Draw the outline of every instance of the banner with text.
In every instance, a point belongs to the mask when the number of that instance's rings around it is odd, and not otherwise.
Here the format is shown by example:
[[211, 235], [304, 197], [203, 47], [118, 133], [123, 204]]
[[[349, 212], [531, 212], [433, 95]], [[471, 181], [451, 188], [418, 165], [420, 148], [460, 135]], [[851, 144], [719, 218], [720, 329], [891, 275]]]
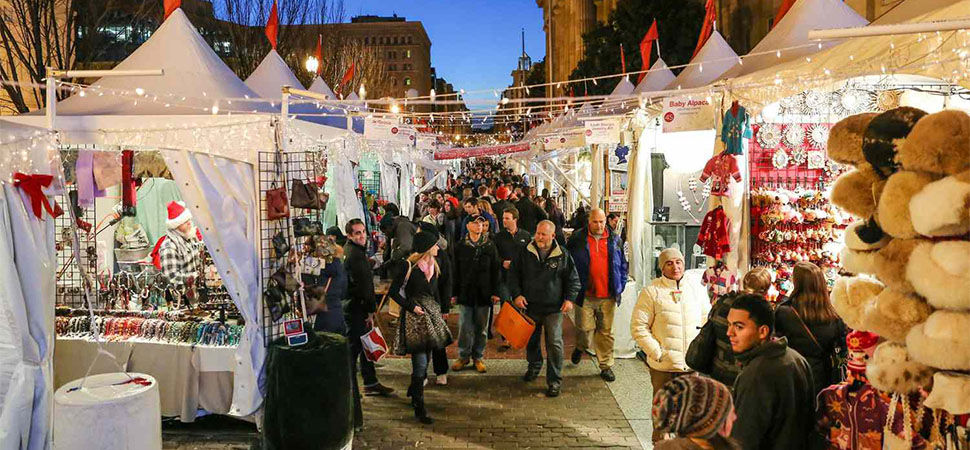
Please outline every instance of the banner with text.
[[679, 97], [665, 99], [663, 106], [663, 126], [662, 130], [664, 133], [713, 129], [715, 125], [714, 118], [714, 109], [711, 101], [705, 98], [698, 98]]
[[543, 138], [544, 149], [547, 151], [557, 149], [583, 147], [585, 146], [584, 134], [579, 132], [567, 132], [567, 133], [545, 136]]
[[402, 143], [413, 143], [416, 138], [416, 132], [414, 128], [408, 125], [399, 124], [397, 119], [393, 118], [375, 117], [365, 117], [364, 138], [370, 140], [378, 140]]
[[463, 148], [452, 148], [438, 151], [434, 153], [434, 160], [440, 160], [479, 157], [491, 156], [516, 153], [530, 150], [530, 144], [526, 143], [518, 143], [516, 144], [511, 144], [492, 146], [469, 147]]
[[620, 125], [619, 120], [613, 119], [606, 119], [602, 120], [594, 120], [586, 121], [584, 129], [585, 142], [587, 145], [598, 144], [618, 144], [620, 141]]

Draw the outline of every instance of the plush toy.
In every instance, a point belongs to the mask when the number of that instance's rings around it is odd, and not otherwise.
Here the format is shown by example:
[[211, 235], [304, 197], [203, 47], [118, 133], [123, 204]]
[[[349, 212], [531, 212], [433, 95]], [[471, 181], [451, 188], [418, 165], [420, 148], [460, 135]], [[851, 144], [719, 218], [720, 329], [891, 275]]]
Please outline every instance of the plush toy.
[[937, 372], [933, 377], [933, 389], [923, 404], [929, 408], [938, 409], [943, 409], [953, 414], [970, 414], [970, 375], [956, 372]]
[[960, 110], [945, 110], [924, 117], [913, 127], [909, 136], [899, 147], [897, 158], [903, 169], [943, 175], [953, 175], [970, 169], [970, 115]]
[[840, 277], [835, 283], [831, 291], [830, 297], [833, 307], [848, 327], [858, 330], [866, 330], [864, 319], [864, 309], [886, 288], [883, 284], [871, 278], [860, 276], [856, 277]]
[[907, 334], [912, 327], [925, 321], [932, 312], [932, 308], [920, 297], [903, 293], [887, 287], [864, 307], [862, 318], [863, 324], [862, 329], [876, 333], [888, 340], [901, 343], [905, 342]]
[[970, 371], [970, 316], [970, 312], [963, 312], [939, 310], [931, 314], [924, 323], [912, 327], [906, 338], [906, 346], [912, 358], [919, 362], [939, 369], [950, 370]]
[[[876, 274], [876, 260], [877, 252], [889, 244], [892, 239], [888, 235], [877, 233], [880, 237], [876, 241], [871, 243], [864, 240], [860, 235], [866, 236], [869, 231], [860, 231], [860, 229], [866, 229], [866, 221], [857, 221], [849, 225], [844, 233], [845, 247], [841, 253], [841, 259], [844, 269], [850, 273], [855, 274]], [[872, 237], [867, 237], [867, 239], [872, 239]]]
[[[912, 195], [908, 203], [912, 225], [915, 231], [923, 235], [934, 237], [964, 235], [970, 233], [970, 169], [930, 183], [918, 192]], [[970, 147], [965, 151], [970, 153]]]
[[913, 251], [918, 244], [925, 241], [917, 239], [892, 239], [874, 254], [874, 275], [889, 287], [905, 293], [914, 293], [914, 288], [906, 276], [907, 264]]
[[[926, 298], [929, 304], [936, 308], [965, 311], [970, 310], [970, 241], [946, 241], [934, 243], [924, 241], [915, 246], [906, 265], [906, 278], [912, 285], [916, 292]], [[964, 331], [970, 336], [970, 328]]]
[[846, 211], [860, 218], [866, 218], [872, 216], [876, 211], [876, 204], [873, 192], [873, 186], [877, 183], [878, 179], [873, 170], [866, 168], [850, 171], [838, 177], [832, 185], [831, 202]]
[[909, 134], [916, 124], [927, 113], [916, 108], [908, 107], [899, 107], [884, 112], [878, 115], [871, 120], [863, 136], [862, 149], [865, 159], [880, 178], [887, 178], [899, 169], [899, 163], [897, 157], [899, 146], [906, 141]]
[[890, 176], [883, 186], [882, 190], [878, 198], [876, 213], [877, 220], [883, 230], [894, 238], [907, 239], [916, 238], [918, 234], [913, 225], [910, 212], [910, 201], [912, 197], [923, 189], [934, 180], [933, 176], [921, 172], [901, 171]]
[[841, 164], [861, 167], [866, 161], [862, 149], [863, 137], [871, 121], [878, 114], [874, 113], [863, 113], [848, 117], [838, 122], [831, 128], [826, 148], [828, 158]]
[[884, 392], [906, 394], [917, 391], [930, 385], [934, 373], [933, 369], [912, 359], [907, 352], [906, 346], [892, 342], [883, 342], [877, 346], [872, 359], [868, 362], [866, 373], [871, 385]]

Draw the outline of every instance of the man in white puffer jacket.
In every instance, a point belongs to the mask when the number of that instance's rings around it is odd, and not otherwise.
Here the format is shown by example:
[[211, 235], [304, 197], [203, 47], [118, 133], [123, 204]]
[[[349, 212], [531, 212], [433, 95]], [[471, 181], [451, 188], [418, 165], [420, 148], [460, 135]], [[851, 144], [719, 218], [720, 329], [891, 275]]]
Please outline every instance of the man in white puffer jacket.
[[[691, 372], [685, 361], [685, 355], [689, 346], [706, 320], [711, 307], [706, 291], [689, 283], [682, 283], [685, 270], [683, 255], [677, 248], [669, 248], [660, 253], [658, 262], [663, 275], [641, 291], [634, 309], [631, 322], [631, 334], [645, 354], [654, 392], [658, 392], [665, 383], [677, 377]], [[652, 438], [656, 442], [663, 436], [655, 430]]]

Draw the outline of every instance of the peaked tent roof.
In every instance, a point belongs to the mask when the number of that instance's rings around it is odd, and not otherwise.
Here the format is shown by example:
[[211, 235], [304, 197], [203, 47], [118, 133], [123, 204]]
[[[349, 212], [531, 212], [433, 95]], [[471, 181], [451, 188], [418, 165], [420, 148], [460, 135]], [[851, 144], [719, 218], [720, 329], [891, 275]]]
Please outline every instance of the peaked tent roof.
[[636, 87], [632, 93], [637, 94], [644, 92], [658, 91], [662, 90], [672, 82], [676, 77], [662, 58], [658, 58], [644, 77]]
[[319, 76], [316, 76], [314, 80], [308, 90], [317, 93], [325, 95], [332, 99], [336, 98], [336, 95], [323, 79]]
[[[805, 57], [836, 45], [845, 40], [831, 40], [821, 41], [821, 48], [808, 38], [808, 31], [815, 29], [849, 28], [866, 26], [869, 22], [840, 0], [797, 0], [780, 22], [749, 52], [749, 56], [744, 56], [742, 65], [735, 66], [732, 70], [724, 74], [723, 78], [730, 78], [763, 69], [785, 62]], [[774, 52], [781, 50], [780, 57]]]
[[688, 89], [706, 85], [715, 80], [738, 64], [737, 55], [731, 48], [719, 32], [715, 30], [696, 56], [691, 61], [692, 65], [685, 67], [676, 78], [665, 89]]
[[[112, 70], [133, 70], [164, 69], [163, 76], [117, 77], [103, 77], [92, 85], [101, 89], [104, 95], [74, 95], [58, 103], [57, 115], [165, 115], [208, 114], [202, 109], [213, 106], [215, 100], [231, 98], [258, 97], [256, 93], [246, 86], [213, 51], [199, 34], [181, 9], [176, 9], [155, 32], [150, 38]], [[249, 109], [270, 113], [269, 104], [239, 102], [239, 109]], [[125, 92], [134, 92], [137, 87], [145, 91], [145, 97], [140, 99], [133, 94], [121, 94]]]
[[267, 99], [273, 99], [280, 98], [282, 94], [281, 88], [286, 85], [303, 90], [303, 86], [290, 69], [275, 49], [271, 49], [261, 62], [245, 81], [245, 85], [251, 89], [262, 98]]

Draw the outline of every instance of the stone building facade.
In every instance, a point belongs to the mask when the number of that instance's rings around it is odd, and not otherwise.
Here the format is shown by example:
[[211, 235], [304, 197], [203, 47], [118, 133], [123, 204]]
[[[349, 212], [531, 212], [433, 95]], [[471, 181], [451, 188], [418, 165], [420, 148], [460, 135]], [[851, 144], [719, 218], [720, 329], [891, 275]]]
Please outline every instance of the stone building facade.
[[[547, 82], [568, 79], [582, 57], [584, 52], [583, 35], [593, 29], [597, 22], [606, 23], [610, 13], [615, 9], [619, 0], [536, 0], [538, 5], [543, 11], [544, 30], [546, 35], [546, 54]], [[553, 85], [547, 88], [547, 97], [563, 95], [564, 90]]]

